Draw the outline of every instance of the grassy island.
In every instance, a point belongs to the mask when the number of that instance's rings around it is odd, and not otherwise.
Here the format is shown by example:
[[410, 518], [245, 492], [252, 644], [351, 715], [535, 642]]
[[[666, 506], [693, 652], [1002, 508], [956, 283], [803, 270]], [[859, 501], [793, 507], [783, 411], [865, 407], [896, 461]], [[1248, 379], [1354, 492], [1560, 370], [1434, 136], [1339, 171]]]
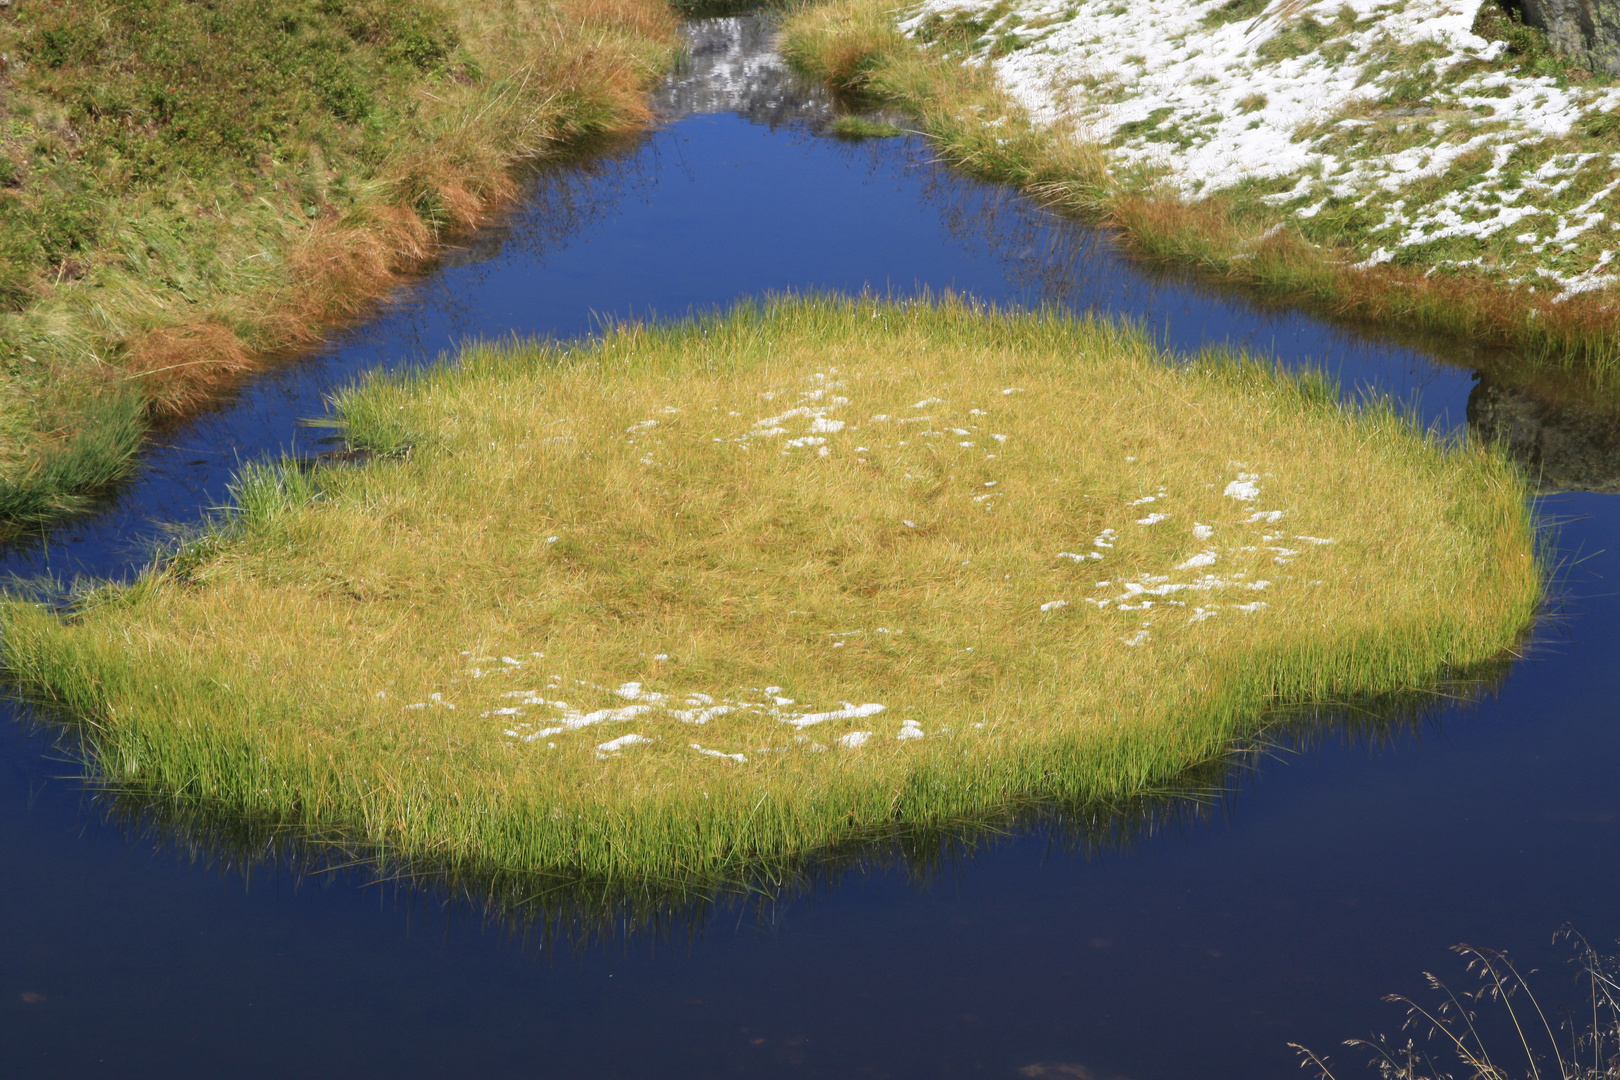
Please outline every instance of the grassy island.
[[1469, 444], [1442, 444], [1387, 407], [1346, 407], [1324, 381], [1225, 354], [1176, 363], [1131, 327], [1051, 313], [998, 315], [958, 303], [786, 298], [693, 322], [620, 326], [595, 343], [470, 346], [457, 363], [362, 384], [338, 402], [349, 443], [366, 461], [248, 469], [233, 509], [132, 585], [99, 589], [66, 615], [15, 599], [0, 612], [9, 677], [79, 721], [86, 748], [106, 781], [250, 820], [294, 826], [377, 853], [466, 872], [538, 870], [612, 880], [717, 881], [863, 839], [1007, 818], [1040, 802], [1124, 799], [1219, 754], [1276, 706], [1435, 686], [1452, 671], [1509, 651], [1534, 617], [1543, 591], [1525, 485], [1501, 456]]
[[908, 109], [950, 162], [986, 177], [1016, 183], [1055, 208], [1114, 227], [1127, 247], [1149, 259], [1192, 266], [1207, 278], [1358, 325], [1397, 329], [1433, 342], [1516, 351], [1523, 369], [1576, 373], [1610, 395], [1620, 380], [1620, 224], [1620, 80], [1558, 53], [1496, 0], [1180, 0], [1135, 6], [1107, 0], [829, 0], [801, 6], [787, 22], [783, 51], [797, 66], [847, 91]]
[[185, 413], [276, 355], [311, 345], [337, 320], [357, 314], [437, 251], [445, 234], [475, 225], [516, 194], [515, 163], [585, 134], [631, 128], [648, 118], [643, 93], [674, 56], [674, 17], [661, 0], [92, 0], [29, 0], [0, 7], [0, 534], [84, 506], [88, 494], [126, 474], [149, 423]]

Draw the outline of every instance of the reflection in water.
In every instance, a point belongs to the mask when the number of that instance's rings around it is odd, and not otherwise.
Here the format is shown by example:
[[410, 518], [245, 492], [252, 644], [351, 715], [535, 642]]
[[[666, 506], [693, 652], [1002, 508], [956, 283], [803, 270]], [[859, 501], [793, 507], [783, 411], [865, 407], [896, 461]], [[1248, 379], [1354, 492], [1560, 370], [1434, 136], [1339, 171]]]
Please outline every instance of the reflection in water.
[[[729, 896], [791, 896], [858, 868], [902, 864], [924, 874], [949, 852], [967, 853], [983, 842], [966, 837], [1037, 828], [1083, 854], [1125, 850], [1167, 828], [1203, 818], [1257, 751], [1255, 742], [1189, 773], [1174, 787], [1127, 805], [1041, 806], [1006, 820], [965, 822], [948, 837], [896, 829], [839, 852], [819, 852], [814, 863], [764, 867], [750, 880], [612, 884], [489, 874], [458, 866], [448, 875], [453, 895], [490, 904], [521, 922], [593, 933], [612, 926], [681, 924]], [[1098, 230], [1054, 215], [1005, 188], [987, 185], [936, 166], [926, 144], [913, 139], [862, 144], [823, 144], [848, 161], [864, 162], [869, 176], [904, 175], [953, 239], [998, 265], [1013, 302], [1136, 315], [1152, 322], [1166, 343], [1181, 348], [1234, 343], [1264, 350], [1268, 336], [1288, 332], [1297, 315], [1230, 311], [1227, 298], [1179, 274], [1137, 274]], [[439, 271], [394, 298], [380, 320], [350, 330], [316, 387], [332, 386], [359, 372], [432, 358], [451, 339], [472, 337], [508, 321], [488, 310], [492, 295], [528, 282], [522, 269], [553, 261], [637, 199], [649, 200], [660, 182], [646, 136], [593, 146], [590, 153], [535, 169], [526, 182], [525, 197], [507, 218], [473, 235], [443, 258]], [[773, 49], [772, 23], [758, 17], [712, 19], [688, 27], [692, 57], [658, 94], [659, 105], [673, 116], [728, 110], [760, 124], [816, 127], [832, 114], [831, 99], [796, 79]], [[228, 819], [157, 792], [103, 792], [110, 816], [144, 835], [171, 835], [197, 859], [214, 850], [222, 866], [243, 871], [268, 859], [323, 872], [358, 859], [339, 836], [310, 835], [278, 825]], [[1602, 425], [1569, 409], [1549, 409], [1518, 392], [1479, 406], [1488, 384], [1481, 383], [1468, 403], [1471, 423], [1507, 433], [1509, 446], [1561, 461], [1575, 437], [1556, 434], [1571, 425], [1590, 438]], [[1361, 733], [1375, 741], [1411, 728], [1432, 698], [1407, 701], [1367, 703], [1359, 710], [1295, 711], [1269, 729], [1265, 738], [1294, 745], [1327, 731]], [[177, 468], [176, 456], [160, 454], [132, 495], [79, 529], [102, 547], [138, 513], [180, 521], [200, 503], [194, 489], [162, 484], [161, 470]], [[385, 866], [369, 872], [408, 879], [446, 876], [445, 867]], [[136, 568], [114, 548], [92, 571], [122, 577]], [[234, 449], [243, 416], [223, 416], [210, 434]], [[1207, 302], [1187, 308], [1192, 326], [1174, 327], [1165, 307], [1202, 295]], [[1599, 483], [1601, 467], [1568, 471], [1567, 487]], [[29, 556], [15, 552], [9, 560], [13, 572], [31, 568]], [[1363, 347], [1352, 335], [1338, 331], [1336, 348]], [[206, 417], [186, 434], [191, 443], [215, 421]], [[175, 499], [173, 507], [153, 498], [154, 488]], [[1605, 449], [1618, 444], [1611, 425]]]
[[[1197, 291], [1223, 299], [1232, 293], [1182, 270], [1137, 264], [1126, 271], [1105, 230], [1055, 215], [1008, 188], [983, 184], [937, 165], [928, 143], [907, 141], [847, 146], [842, 153], [867, 159], [871, 171], [899, 168], [921, 178], [921, 192], [953, 237], [985, 248], [1002, 266], [1013, 290], [1071, 309], [1119, 311], [1154, 307], [1153, 294], [1161, 289], [1174, 294]], [[703, 113], [732, 112], [773, 128], [793, 121], [820, 127], [834, 116], [834, 102], [824, 88], [793, 73], [774, 48], [776, 28], [770, 17], [747, 16], [706, 20], [687, 26], [690, 59], [655, 95], [660, 108], [673, 119]], [[1548, 491], [1620, 492], [1620, 414], [1549, 401], [1522, 385], [1508, 389], [1485, 378], [1475, 388], [1467, 404], [1468, 423], [1484, 440], [1497, 441]], [[1265, 332], [1297, 317], [1290, 310], [1250, 311], [1246, 341], [1210, 340], [1207, 344], [1240, 344], [1265, 351]], [[1362, 341], [1366, 335], [1342, 327], [1334, 330], [1345, 344]], [[1592, 387], [1573, 388], [1580, 399], [1597, 398]], [[1471, 352], [1454, 360], [1464, 366], [1479, 359]], [[1513, 359], [1499, 356], [1494, 363], [1511, 365]]]
[[[1327, 705], [1279, 706], [1256, 733], [1233, 744], [1226, 753], [1194, 765], [1170, 783], [1126, 799], [1084, 802], [1034, 802], [1005, 816], [919, 829], [894, 821], [883, 831], [801, 859], [758, 865], [742, 880], [607, 879], [379, 859], [373, 847], [353, 848], [340, 830], [322, 831], [220, 811], [172, 790], [126, 786], [87, 769], [82, 778], [105, 822], [125, 836], [249, 883], [257, 876], [281, 876], [292, 882], [341, 880], [357, 887], [385, 887], [405, 907], [470, 909], [539, 948], [583, 947], [617, 940], [643, 939], [664, 942], [696, 939], [723, 912], [769, 922], [775, 910], [853, 879], [895, 876], [923, 888], [962, 871], [971, 860], [1017, 838], [1039, 835], [1053, 852], [1087, 861], [1128, 854], [1160, 837], [1180, 835], [1230, 813], [1250, 776], [1269, 756], [1303, 753], [1330, 739], [1375, 750], [1440, 729], [1442, 709], [1494, 695], [1505, 681], [1512, 663], [1503, 659], [1454, 676], [1443, 686]], [[57, 735], [60, 749], [74, 762], [94, 757], [76, 742], [76, 720], [37, 707], [24, 722]]]
[[1576, 404], [1545, 400], [1522, 388], [1499, 385], [1483, 374], [1469, 397], [1467, 409], [1469, 424], [1483, 440], [1501, 443], [1543, 492], [1584, 491], [1620, 494], [1620, 415]]
[[593, 142], [576, 153], [538, 163], [521, 182], [521, 195], [503, 217], [467, 235], [443, 253], [433, 272], [399, 291], [387, 305], [387, 318], [361, 323], [347, 332], [341, 344], [346, 352], [366, 354], [361, 366], [387, 368], [393, 358], [432, 359], [444, 345], [446, 328], [457, 341], [488, 335], [488, 320], [479, 304], [483, 289], [515, 260], [540, 265], [563, 254], [604, 221], [612, 218], [626, 200], [644, 198], [653, 180], [643, 153], [647, 136], [635, 135]]
[[[902, 825], [839, 851], [817, 853], [814, 862], [764, 866], [748, 881], [609, 883], [480, 872], [477, 868], [387, 865], [353, 869], [363, 859], [336, 835], [313, 835], [283, 825], [226, 818], [160, 791], [102, 790], [107, 815], [123, 827], [147, 838], [170, 837], [192, 857], [246, 875], [254, 865], [285, 865], [298, 874], [350, 871], [400, 881], [429, 881], [455, 899], [478, 902], [514, 921], [570, 936], [697, 924], [713, 906], [750, 897], [779, 902], [846, 874], [898, 867], [922, 877], [1000, 836], [1035, 829], [1085, 856], [1128, 850], [1148, 837], [1204, 819], [1231, 791], [1263, 744], [1299, 747], [1329, 731], [1378, 742], [1415, 728], [1435, 699], [1422, 695], [1400, 700], [1363, 703], [1359, 709], [1291, 709], [1256, 739], [1188, 773], [1173, 787], [1125, 804], [1031, 807], [1009, 819], [961, 823], [949, 834], [908, 832]], [[1241, 326], [1241, 345], [1264, 349], [1267, 335], [1282, 334], [1297, 315], [1230, 315], [1225, 297], [1181, 275], [1135, 273], [1099, 230], [1054, 215], [1007, 189], [981, 183], [937, 166], [925, 142], [888, 139], [880, 143], [829, 145], [844, 159], [866, 163], [868, 175], [900, 174], [915, 181], [917, 194], [958, 244], [997, 263], [1015, 302], [1112, 313], [1139, 313], [1173, 347], [1232, 343], [1232, 331]], [[596, 145], [588, 154], [536, 168], [526, 181], [524, 198], [508, 217], [472, 235], [442, 258], [440, 270], [393, 298], [382, 319], [351, 329], [322, 383], [329, 386], [361, 371], [432, 358], [447, 340], [487, 333], [493, 320], [486, 307], [516, 267], [543, 265], [577, 244], [631, 201], [650, 198], [659, 182], [645, 136]], [[761, 17], [711, 19], [688, 27], [692, 57], [658, 94], [658, 102], [671, 116], [725, 111], [762, 124], [817, 127], [833, 113], [830, 98], [795, 78], [772, 48], [774, 27]], [[1163, 308], [1202, 293], [1212, 300], [1190, 310], [1194, 328], [1172, 326]], [[84, 525], [86, 531], [123, 525], [119, 507]], [[1475, 695], [1484, 684], [1482, 675], [1449, 695], [1451, 700]], [[152, 514], [151, 475], [133, 503]], [[1342, 330], [1336, 340], [1346, 350], [1361, 344]], [[14, 554], [11, 568], [22, 570], [28, 561]]]
[[687, 25], [688, 57], [653, 95], [655, 106], [672, 120], [691, 115], [731, 112], [773, 128], [790, 121], [825, 123], [834, 117], [833, 97], [820, 85], [797, 76], [775, 50], [776, 21], [759, 15], [705, 20]]

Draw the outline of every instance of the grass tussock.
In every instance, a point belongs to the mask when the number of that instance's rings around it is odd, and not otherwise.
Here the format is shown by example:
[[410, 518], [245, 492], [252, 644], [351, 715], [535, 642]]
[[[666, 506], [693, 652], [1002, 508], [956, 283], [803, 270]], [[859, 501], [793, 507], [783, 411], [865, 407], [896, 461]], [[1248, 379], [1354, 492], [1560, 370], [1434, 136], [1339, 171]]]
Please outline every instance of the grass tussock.
[[159, 419], [188, 411], [273, 355], [312, 344], [334, 321], [352, 317], [435, 252], [446, 233], [474, 226], [515, 193], [512, 165], [567, 140], [636, 126], [648, 119], [642, 91], [673, 53], [673, 15], [659, 0], [504, 0], [486, 4], [455, 0], [256, 0], [204, 5], [181, 0], [37, 0], [0, 10], [0, 472], [0, 527], [49, 516], [81, 506], [85, 494], [125, 473], [144, 428], [129, 415]]
[[[986, 64], [965, 64], [952, 48], [926, 49], [894, 28], [898, 10], [879, 0], [832, 0], [800, 8], [784, 25], [783, 53], [800, 69], [847, 92], [898, 106], [916, 115], [947, 161], [981, 177], [1017, 184], [1054, 209], [1116, 228], [1127, 249], [1153, 260], [1190, 266], [1212, 278], [1355, 325], [1370, 324], [1517, 351], [1534, 363], [1612, 385], [1620, 374], [1620, 310], [1600, 290], [1559, 300], [1553, 293], [1489, 276], [1392, 264], [1362, 267], [1351, 236], [1313, 225], [1257, 200], [1215, 196], [1192, 203], [1166, 191], [1150, 177], [1110, 168], [1106, 148], [1062, 123], [1039, 125], [1000, 87]], [[927, 41], [949, 45], [953, 31], [976, 41], [986, 28], [971, 21], [937, 27]]]
[[106, 780], [460, 872], [541, 871], [607, 880], [716, 881], [860, 842], [1002, 820], [1045, 802], [1094, 803], [1130, 798], [1218, 755], [1277, 706], [1410, 691], [1509, 650], [1535, 615], [1542, 588], [1523, 482], [1501, 457], [1471, 445], [1442, 445], [1388, 408], [1347, 409], [1327, 383], [1226, 354], [1175, 365], [1133, 328], [1050, 313], [993, 315], [960, 303], [783, 300], [689, 323], [620, 326], [596, 344], [473, 346], [456, 365], [367, 382], [339, 400], [350, 443], [373, 455], [366, 467], [251, 468], [240, 478], [235, 511], [134, 584], [89, 594], [68, 618], [18, 599], [3, 608], [6, 668], [26, 691], [80, 716], [85, 747]]

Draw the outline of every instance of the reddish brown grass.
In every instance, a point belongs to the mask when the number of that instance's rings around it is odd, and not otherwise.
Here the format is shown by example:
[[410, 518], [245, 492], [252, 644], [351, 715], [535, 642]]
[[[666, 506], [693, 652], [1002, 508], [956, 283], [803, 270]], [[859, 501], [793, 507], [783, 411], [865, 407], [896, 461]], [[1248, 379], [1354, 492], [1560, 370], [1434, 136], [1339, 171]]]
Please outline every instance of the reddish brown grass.
[[226, 380], [239, 376], [254, 366], [251, 354], [234, 331], [220, 322], [204, 321], [151, 330], [134, 342], [126, 361], [129, 379], [138, 381], [155, 418], [174, 416], [194, 408]]
[[1388, 265], [1356, 270], [1356, 256], [1347, 248], [1317, 248], [1289, 225], [1259, 234], [1235, 221], [1229, 206], [1217, 199], [1193, 205], [1170, 198], [1126, 194], [1113, 200], [1106, 222], [1117, 229], [1125, 246], [1139, 255], [1191, 265], [1233, 282], [1274, 294], [1337, 319], [1407, 327], [1419, 331], [1453, 334], [1487, 347], [1532, 348], [1551, 356], [1586, 356], [1595, 371], [1620, 343], [1620, 314], [1611, 298], [1595, 292], [1555, 303], [1553, 296], [1473, 274], [1429, 274], [1417, 269]]

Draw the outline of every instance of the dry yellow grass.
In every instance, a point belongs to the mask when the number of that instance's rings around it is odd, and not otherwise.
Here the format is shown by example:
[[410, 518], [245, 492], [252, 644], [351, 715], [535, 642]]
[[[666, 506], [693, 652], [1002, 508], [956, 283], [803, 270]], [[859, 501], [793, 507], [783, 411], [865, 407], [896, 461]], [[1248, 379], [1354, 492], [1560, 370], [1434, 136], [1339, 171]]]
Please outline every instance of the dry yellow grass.
[[454, 866], [671, 880], [729, 874], [864, 837], [1001, 816], [1041, 800], [1125, 797], [1216, 754], [1278, 702], [1340, 699], [1424, 686], [1510, 648], [1534, 615], [1542, 591], [1523, 484], [1501, 458], [1472, 446], [1441, 446], [1386, 409], [1348, 410], [1325, 385], [1229, 356], [1175, 365], [1132, 329], [1052, 315], [989, 315], [953, 302], [903, 305], [831, 300], [781, 301], [692, 325], [620, 328], [596, 346], [472, 347], [457, 366], [365, 385], [341, 400], [351, 440], [380, 454], [369, 466], [249, 474], [236, 517], [133, 586], [99, 594], [70, 622], [20, 602], [4, 610], [7, 662], [15, 679], [88, 719], [91, 749], [111, 778], [256, 818], [337, 832], [363, 847]]

